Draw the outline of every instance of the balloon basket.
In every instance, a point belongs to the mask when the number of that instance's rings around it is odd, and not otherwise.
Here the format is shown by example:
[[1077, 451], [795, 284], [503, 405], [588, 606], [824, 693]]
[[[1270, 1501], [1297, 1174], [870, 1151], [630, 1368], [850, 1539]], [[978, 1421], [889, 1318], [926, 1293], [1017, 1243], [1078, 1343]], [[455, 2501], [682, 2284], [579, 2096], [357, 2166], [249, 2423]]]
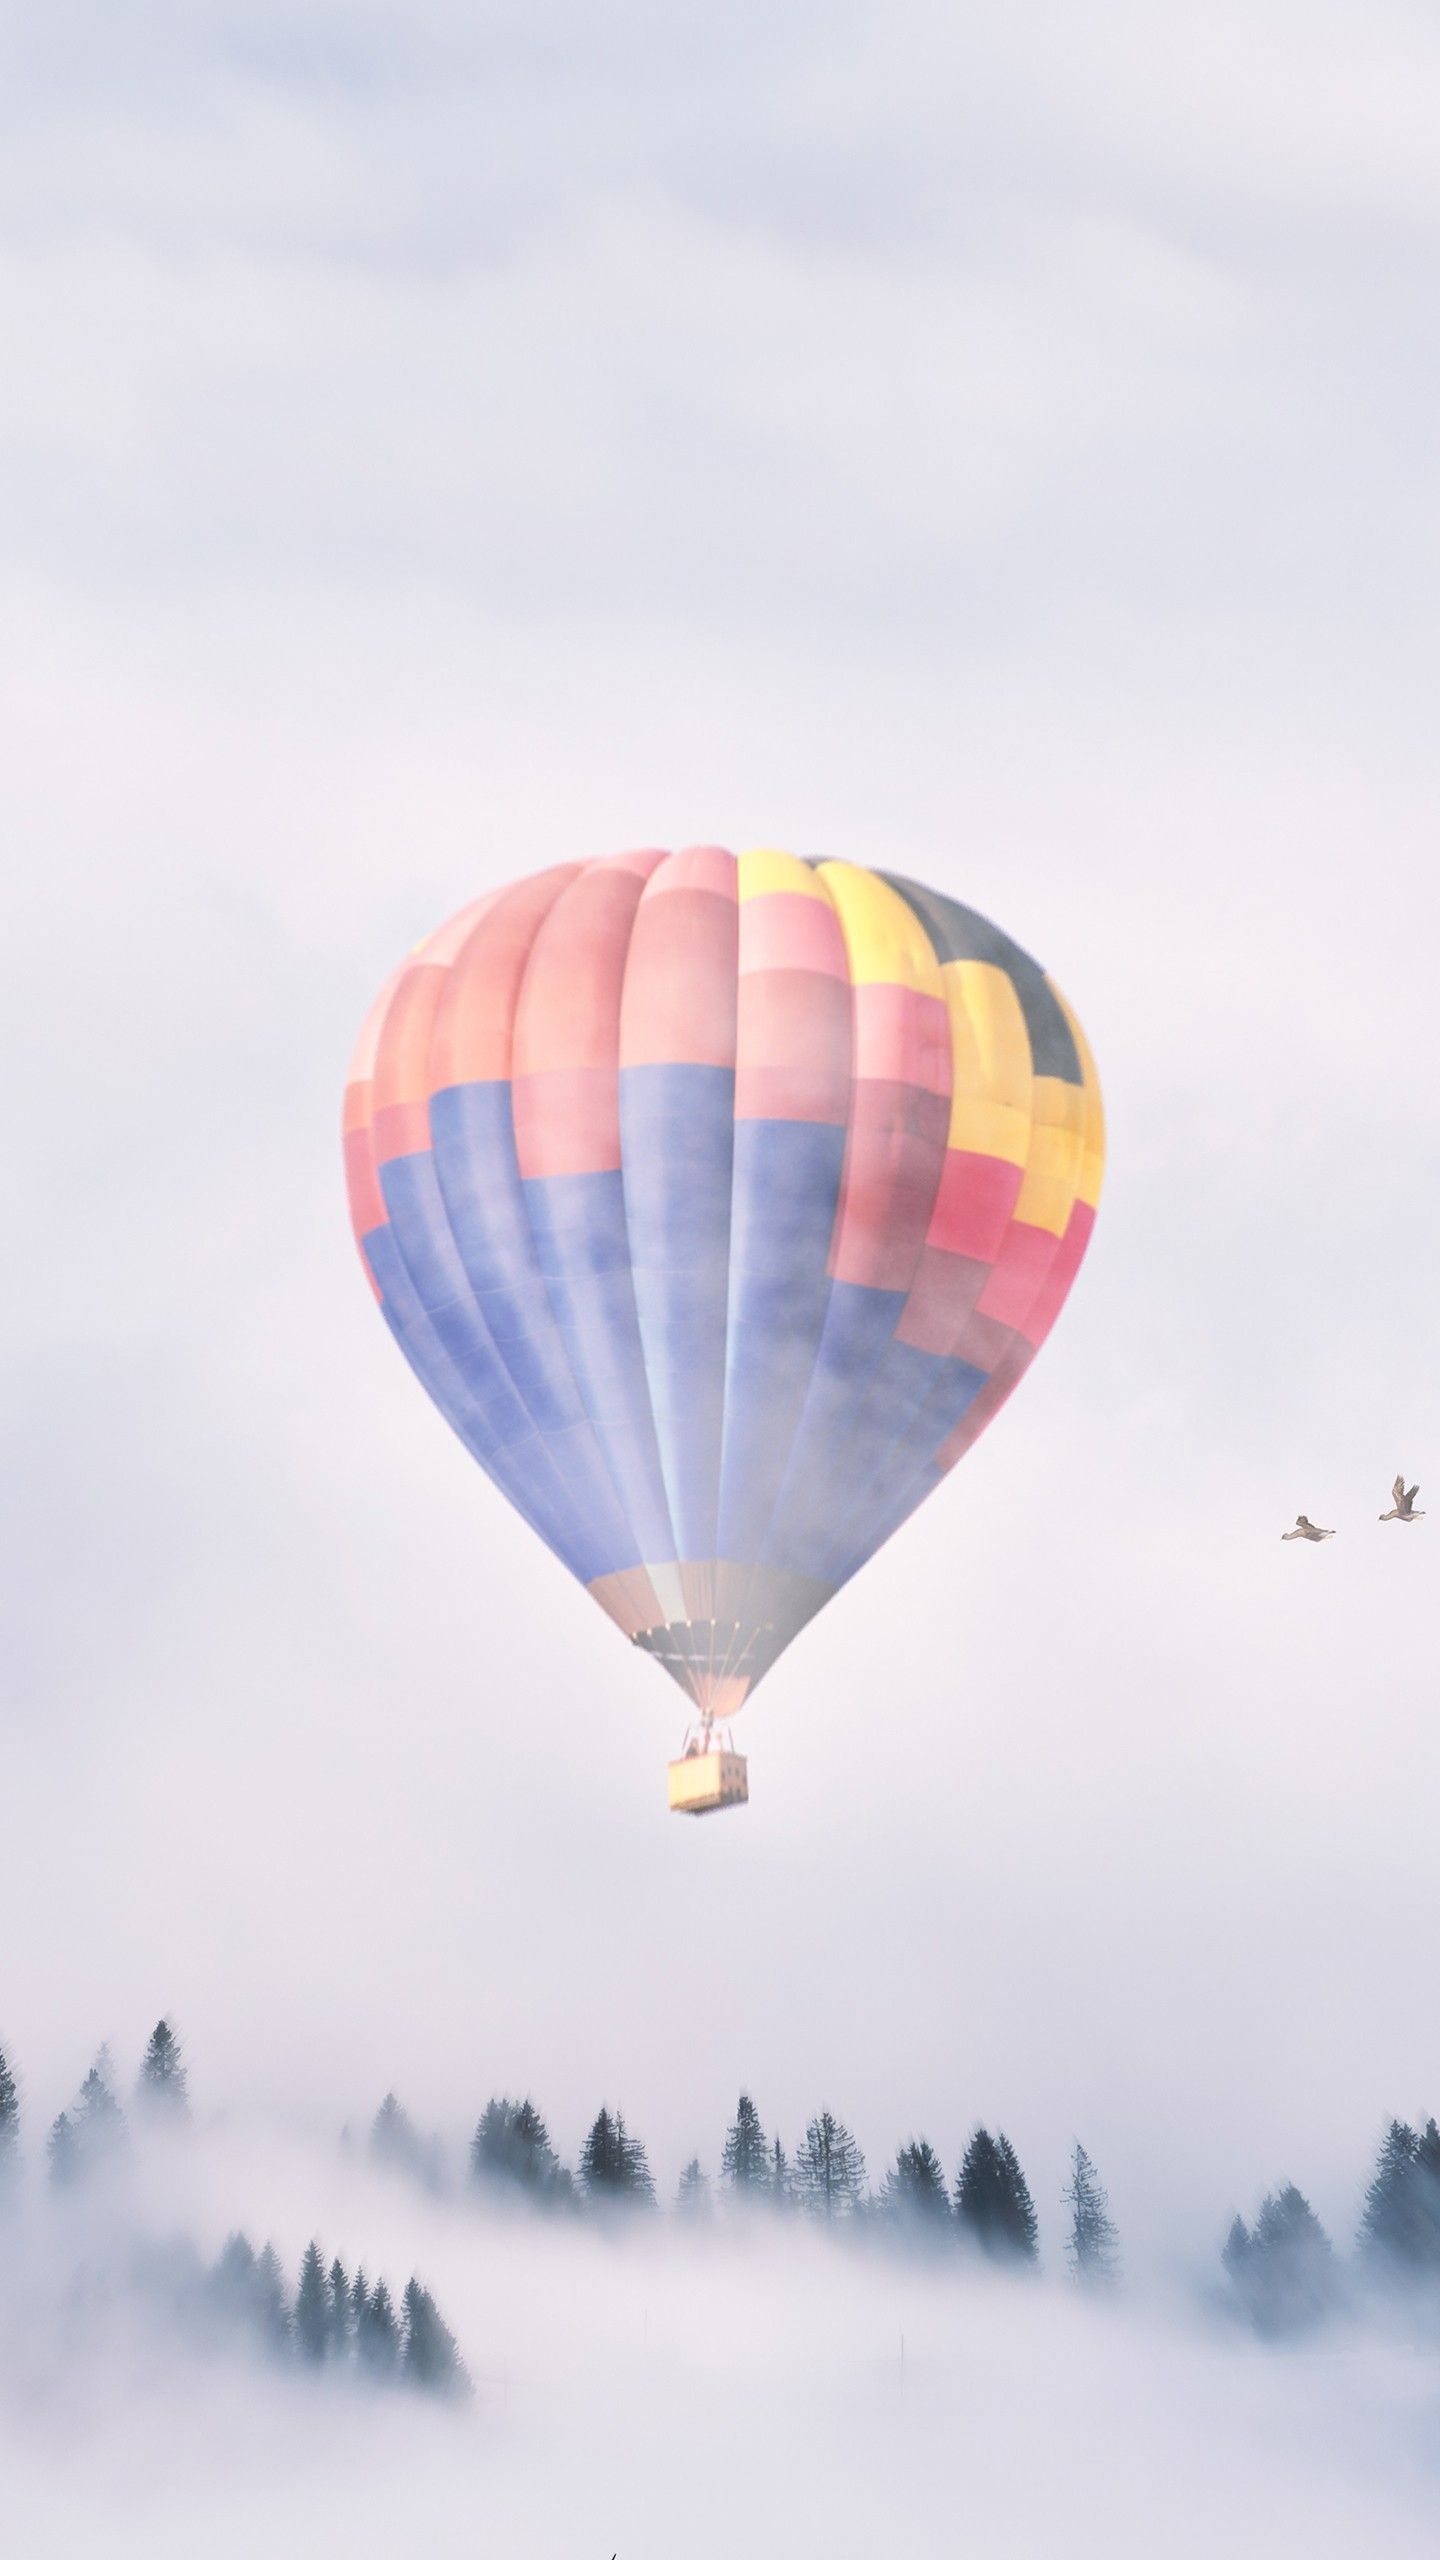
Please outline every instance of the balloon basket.
[[744, 1757], [727, 1748], [691, 1746], [682, 1757], [668, 1763], [668, 1809], [691, 1815], [705, 1814], [748, 1802], [747, 1762]]

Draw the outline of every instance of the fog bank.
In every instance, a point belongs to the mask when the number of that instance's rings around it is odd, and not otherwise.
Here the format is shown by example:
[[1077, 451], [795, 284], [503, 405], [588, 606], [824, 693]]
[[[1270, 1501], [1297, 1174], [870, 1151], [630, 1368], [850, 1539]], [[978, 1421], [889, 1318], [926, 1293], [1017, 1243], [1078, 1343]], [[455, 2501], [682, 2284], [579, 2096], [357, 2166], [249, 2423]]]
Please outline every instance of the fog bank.
[[[1307, 2352], [1264, 2351], [1200, 2300], [1145, 2293], [1089, 2305], [1068, 2287], [931, 2267], [839, 2245], [794, 2226], [712, 2224], [690, 2234], [661, 2216], [610, 2229], [502, 2215], [435, 2197], [367, 2162], [251, 2123], [138, 2147], [125, 2180], [63, 2205], [35, 2186], [7, 2224], [0, 2340], [0, 2447], [14, 2547], [26, 2554], [187, 2554], [460, 2552], [509, 2559], [709, 2560], [713, 2553], [949, 2556], [958, 2548], [1044, 2560], [1237, 2552], [1347, 2560], [1366, 2547], [1428, 2560], [1440, 2522], [1440, 2361], [1344, 2325]], [[416, 2264], [443, 2302], [477, 2386], [475, 2402], [455, 2410], [270, 2372], [159, 2331], [118, 2273], [135, 2238], [184, 2237], [209, 2254], [237, 2224], [276, 2241], [291, 2268], [307, 2238], [393, 2276]], [[77, 2317], [82, 2269], [109, 2268], [106, 2317], [86, 2329]]]

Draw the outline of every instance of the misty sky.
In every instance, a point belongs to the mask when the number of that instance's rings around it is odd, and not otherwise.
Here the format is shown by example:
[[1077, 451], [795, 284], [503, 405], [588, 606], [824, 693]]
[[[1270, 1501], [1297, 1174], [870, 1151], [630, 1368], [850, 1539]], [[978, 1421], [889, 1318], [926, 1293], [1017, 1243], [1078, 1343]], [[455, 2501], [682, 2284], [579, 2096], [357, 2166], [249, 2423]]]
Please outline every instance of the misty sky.
[[[663, 2170], [714, 2144], [742, 2080], [786, 2136], [828, 2104], [875, 2157], [922, 2131], [952, 2160], [977, 2116], [1010, 2129], [1052, 2224], [1069, 2141], [1083, 2136], [1131, 2233], [1190, 2241], [1288, 2175], [1344, 2228], [1380, 2121], [1440, 2104], [1435, 1968], [1437, 1428], [1434, 1045], [1440, 28], [1427, 8], [1354, 0], [1066, 7], [463, 7], [438, 0], [12, 4], [0, 16], [0, 531], [7, 918], [6, 1675], [0, 1722], [0, 2029], [42, 2118], [65, 2101], [103, 2034], [126, 2054], [167, 2007], [186, 2032], [199, 2096], [339, 2123], [397, 2084], [417, 2117], [458, 2131], [492, 2088], [534, 2087], [569, 2150], [603, 2097], [623, 2104]], [[684, 1708], [488, 1487], [412, 1381], [378, 1320], [347, 1229], [338, 1138], [339, 1088], [360, 1016], [406, 948], [475, 892], [560, 858], [704, 839], [884, 863], [989, 912], [1054, 971], [1092, 1036], [1110, 1116], [1110, 1178], [1091, 1257], [1048, 1349], [990, 1436], [785, 1658], [744, 1723], [753, 1801], [744, 1818], [689, 1826], [662, 1810]], [[1434, 1505], [1422, 1528], [1377, 1526], [1402, 1463]], [[1278, 1542], [1299, 1508], [1342, 1533], [1323, 1549]]]

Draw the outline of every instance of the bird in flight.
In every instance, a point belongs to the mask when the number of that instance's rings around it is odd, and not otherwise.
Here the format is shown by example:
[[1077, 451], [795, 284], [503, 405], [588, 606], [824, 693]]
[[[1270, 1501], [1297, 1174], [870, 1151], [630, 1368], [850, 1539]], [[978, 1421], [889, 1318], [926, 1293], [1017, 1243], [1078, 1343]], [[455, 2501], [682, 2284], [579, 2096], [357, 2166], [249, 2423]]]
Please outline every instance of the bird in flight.
[[1309, 1521], [1305, 1514], [1297, 1515], [1295, 1528], [1282, 1534], [1282, 1542], [1300, 1539], [1317, 1542], [1336, 1535], [1334, 1530], [1319, 1527]]
[[1419, 1489], [1417, 1484], [1406, 1488], [1403, 1472], [1395, 1480], [1392, 1489], [1393, 1509], [1379, 1516], [1382, 1521], [1399, 1520], [1409, 1522], [1425, 1517], [1424, 1513], [1414, 1510], [1415, 1498]]

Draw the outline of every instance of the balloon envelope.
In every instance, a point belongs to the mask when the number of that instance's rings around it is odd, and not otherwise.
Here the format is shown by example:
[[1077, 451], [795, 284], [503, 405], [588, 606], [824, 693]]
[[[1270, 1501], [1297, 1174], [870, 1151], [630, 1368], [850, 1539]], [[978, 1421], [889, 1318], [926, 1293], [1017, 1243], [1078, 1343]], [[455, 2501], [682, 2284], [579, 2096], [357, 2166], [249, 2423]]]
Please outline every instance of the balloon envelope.
[[1051, 979], [1004, 935], [964, 906], [900, 878], [844, 863], [702, 847], [561, 865], [477, 901], [419, 947], [382, 993], [359, 1040], [345, 1099], [345, 1147], [354, 1228], [380, 1307], [418, 1377], [481, 1466], [627, 1636], [657, 1657], [705, 1715], [732, 1716], [789, 1641], [939, 1483], [1003, 1403], [1051, 1329], [1093, 1227], [1104, 1151], [1100, 1094], [1083, 1036]]

